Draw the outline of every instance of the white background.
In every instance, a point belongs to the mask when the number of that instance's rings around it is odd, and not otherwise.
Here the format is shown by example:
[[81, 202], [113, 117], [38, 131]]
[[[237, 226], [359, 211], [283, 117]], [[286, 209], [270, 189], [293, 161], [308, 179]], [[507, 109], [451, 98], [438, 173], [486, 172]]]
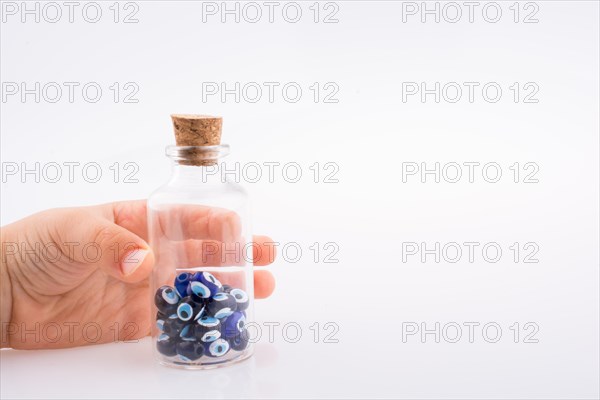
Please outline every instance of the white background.
[[[204, 113], [224, 116], [223, 142], [233, 146], [230, 161], [299, 163], [303, 175], [298, 183], [289, 183], [278, 168], [273, 182], [244, 183], [252, 195], [255, 232], [269, 235], [281, 243], [297, 242], [304, 252], [298, 262], [280, 257], [271, 268], [278, 280], [273, 297], [256, 303], [258, 322], [279, 322], [271, 344], [266, 325], [253, 360], [228, 368], [194, 373], [155, 366], [148, 343], [120, 343], [57, 351], [1, 351], [1, 397], [254, 397], [595, 398], [599, 396], [598, 298], [599, 7], [596, 1], [538, 1], [531, 5], [519, 4], [519, 22], [515, 23], [513, 2], [498, 2], [503, 14], [496, 24], [484, 20], [481, 2], [469, 23], [467, 7], [461, 2], [462, 18], [456, 24], [419, 14], [403, 16], [403, 3], [354, 1], [320, 4], [319, 23], [314, 22], [313, 2], [299, 2], [303, 16], [293, 24], [282, 18], [283, 1], [269, 24], [266, 5], [259, 23], [208, 15], [203, 23], [202, 2], [137, 1], [136, 24], [120, 21], [134, 9], [122, 3], [117, 24], [109, 2], [101, 2], [102, 16], [98, 23], [85, 22], [78, 7], [70, 24], [65, 6], [60, 22], [3, 14], [0, 67], [4, 93], [1, 105], [1, 152], [3, 171], [15, 163], [33, 168], [35, 163], [96, 162], [102, 167], [102, 179], [90, 184], [77, 168], [73, 184], [65, 175], [56, 183], [20, 173], [2, 176], [2, 226], [43, 209], [143, 198], [167, 179], [170, 172], [163, 148], [173, 142], [169, 113]], [[298, 103], [287, 102], [278, 89], [271, 104], [265, 90], [257, 103], [216, 95], [203, 99], [203, 82], [234, 83], [295, 82], [304, 90]], [[86, 102], [77, 88], [71, 104], [66, 89], [58, 103], [5, 93], [6, 82], [33, 84], [53, 82], [97, 82], [104, 91], [97, 103]], [[403, 101], [403, 83], [479, 82], [471, 103], [466, 89], [457, 103], [416, 95]], [[404, 241], [425, 244], [479, 242], [472, 264], [465, 251], [457, 263], [411, 255], [402, 260]], [[479, 162], [472, 184], [464, 166], [460, 182], [434, 181], [432, 175], [402, 178], [403, 162], [435, 164]], [[137, 84], [136, 103], [113, 102], [113, 82]], [[313, 163], [336, 163], [338, 183], [314, 182]], [[481, 172], [482, 164], [498, 162], [503, 172], [498, 183], [488, 183]], [[482, 98], [481, 86], [494, 81], [502, 88], [502, 97], [495, 104]], [[440, 336], [403, 336], [411, 322], [433, 330], [440, 323]], [[499, 262], [487, 262], [480, 251], [484, 243], [496, 242], [503, 252]], [[295, 321], [303, 330], [298, 343], [286, 341], [280, 326]], [[324, 83], [337, 84], [336, 103], [324, 103]], [[336, 263], [324, 263], [324, 243], [337, 244]], [[536, 183], [523, 183], [526, 162], [537, 164]], [[326, 322], [337, 324], [336, 343], [324, 343]], [[537, 246], [536, 263], [524, 263], [524, 244]], [[524, 103], [527, 82], [537, 84], [536, 103]], [[124, 183], [126, 162], [136, 163], [135, 183]], [[484, 336], [481, 327], [496, 322], [503, 332], [495, 344], [493, 328]], [[461, 339], [451, 344], [456, 331], [441, 329], [454, 323], [463, 327]], [[315, 104], [310, 86], [319, 81], [322, 95]], [[479, 322], [471, 344], [465, 322]], [[510, 167], [517, 161], [522, 169], [518, 184]], [[525, 344], [526, 325], [540, 328]], [[517, 81], [522, 89], [517, 103], [510, 88]], [[335, 6], [337, 23], [322, 23]], [[317, 241], [321, 249], [316, 263], [310, 247]], [[521, 248], [517, 263], [510, 247], [517, 241]], [[536, 23], [522, 22], [537, 6]], [[116, 182], [111, 166], [117, 161], [122, 171]], [[514, 343], [514, 322], [520, 323], [518, 343]], [[318, 344], [310, 327], [319, 322]]]

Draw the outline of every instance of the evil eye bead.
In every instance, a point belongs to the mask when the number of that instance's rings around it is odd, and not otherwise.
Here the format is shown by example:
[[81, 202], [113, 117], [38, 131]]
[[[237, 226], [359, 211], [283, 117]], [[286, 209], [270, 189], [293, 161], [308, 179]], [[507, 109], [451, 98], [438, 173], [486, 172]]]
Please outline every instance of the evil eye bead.
[[242, 312], [236, 311], [224, 321], [223, 326], [223, 335], [227, 338], [235, 336], [239, 334], [244, 331], [245, 327], [246, 319]]
[[230, 347], [229, 343], [223, 339], [218, 339], [210, 343], [205, 344], [205, 354], [210, 357], [220, 357], [224, 355], [229, 351]]
[[234, 311], [236, 311], [237, 305], [235, 298], [231, 295], [227, 293], [221, 292], [213, 296], [210, 302], [208, 303], [207, 308], [208, 313], [216, 318], [220, 319], [228, 317], [233, 314]]
[[217, 318], [209, 316], [203, 316], [197, 320], [197, 326], [200, 327], [196, 329], [199, 331], [204, 330], [204, 331], [213, 330], [220, 330], [221, 328], [221, 322]]
[[213, 342], [217, 340], [221, 337], [221, 332], [218, 330], [210, 330], [208, 331], [207, 331], [202, 334], [198, 334], [195, 336], [199, 339], [198, 340], [204, 343], [209, 343]]
[[220, 321], [216, 318], [208, 316], [204, 316], [199, 319], [195, 325], [195, 336], [197, 340], [207, 343], [216, 340], [221, 337], [221, 329], [222, 325]]
[[186, 322], [196, 318], [195, 317], [201, 312], [203, 306], [193, 301], [192, 297], [189, 296], [182, 299], [177, 308], [176, 312], [179, 319]]
[[187, 342], [179, 342], [176, 346], [176, 353], [182, 361], [188, 362], [192, 362], [197, 360], [203, 356], [204, 352], [204, 346], [202, 343], [194, 342]]
[[218, 292], [222, 287], [223, 286], [221, 282], [212, 274], [208, 272], [202, 272], [200, 276], [199, 275], [199, 280], [213, 290], [214, 293]]
[[176, 346], [177, 342], [169, 336], [165, 334], [162, 334], [158, 336], [156, 344], [157, 350], [162, 354], [166, 356], [172, 356], [176, 355]]
[[228, 293], [230, 294], [235, 298], [237, 305], [237, 311], [243, 311], [247, 309], [249, 305], [249, 297], [247, 293], [241, 289], [233, 289]]
[[185, 322], [180, 320], [176, 313], [173, 313], [163, 320], [162, 327], [162, 331], [169, 336], [174, 337], [178, 336], [185, 325]]
[[207, 286], [200, 282], [192, 280], [189, 284], [187, 288], [187, 293], [195, 302], [200, 303], [204, 302], [206, 299], [210, 298], [213, 293]]
[[211, 273], [207, 272], [196, 272], [192, 278], [193, 281], [198, 281], [205, 285], [210, 291], [212, 295], [216, 294], [222, 287], [221, 282], [217, 279]]
[[161, 287], [156, 291], [154, 301], [157, 308], [161, 313], [166, 314], [171, 314], [177, 307], [180, 298], [176, 291], [173, 287], [165, 285]]
[[228, 339], [230, 346], [232, 350], [241, 351], [245, 350], [248, 346], [249, 341], [248, 338], [247, 330], [244, 330], [244, 331]]
[[184, 272], [179, 274], [178, 274], [176, 278], [175, 279], [174, 285], [177, 292], [181, 298], [188, 296], [187, 292], [187, 288], [192, 277], [192, 274], [188, 272]]
[[183, 341], [196, 341], [196, 338], [194, 329], [194, 325], [190, 324], [184, 326], [181, 330], [179, 334], [180, 339]]

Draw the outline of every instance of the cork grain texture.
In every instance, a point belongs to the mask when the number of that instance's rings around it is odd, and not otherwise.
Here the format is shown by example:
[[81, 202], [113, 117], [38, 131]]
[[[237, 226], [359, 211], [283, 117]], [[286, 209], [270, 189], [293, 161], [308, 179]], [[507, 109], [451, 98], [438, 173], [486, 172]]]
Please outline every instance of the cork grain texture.
[[201, 115], [175, 114], [171, 115], [177, 146], [204, 146], [219, 145], [221, 140], [222, 122], [222, 118], [213, 116]]

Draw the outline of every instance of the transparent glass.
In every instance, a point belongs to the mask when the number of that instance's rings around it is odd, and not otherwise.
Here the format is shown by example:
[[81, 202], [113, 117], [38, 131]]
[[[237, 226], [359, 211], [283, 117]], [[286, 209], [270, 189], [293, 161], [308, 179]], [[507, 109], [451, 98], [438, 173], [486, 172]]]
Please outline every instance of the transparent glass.
[[159, 362], [166, 365], [189, 369], [202, 369], [228, 365], [252, 356], [252, 344], [248, 342], [245, 326], [253, 320], [253, 302], [252, 241], [247, 195], [244, 189], [236, 183], [227, 180], [222, 159], [230, 151], [227, 145], [213, 146], [168, 146], [165, 153], [173, 162], [172, 176], [168, 182], [153, 193], [148, 200], [148, 224], [150, 244], [155, 254], [156, 262], [151, 278], [151, 301], [153, 324], [151, 335], [155, 356]]

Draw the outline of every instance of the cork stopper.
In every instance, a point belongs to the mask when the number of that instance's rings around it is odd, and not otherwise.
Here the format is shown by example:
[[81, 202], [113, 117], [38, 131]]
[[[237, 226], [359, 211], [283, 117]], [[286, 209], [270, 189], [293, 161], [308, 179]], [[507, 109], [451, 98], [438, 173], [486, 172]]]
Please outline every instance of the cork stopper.
[[[222, 118], [213, 116], [201, 115], [174, 114], [171, 115], [175, 136], [177, 146], [209, 146], [220, 145], [222, 124]], [[180, 164], [193, 165], [212, 165], [216, 164], [216, 160], [211, 160], [211, 152], [198, 148], [186, 150], [185, 156], [185, 160], [179, 161]], [[216, 152], [212, 155], [216, 156]]]

